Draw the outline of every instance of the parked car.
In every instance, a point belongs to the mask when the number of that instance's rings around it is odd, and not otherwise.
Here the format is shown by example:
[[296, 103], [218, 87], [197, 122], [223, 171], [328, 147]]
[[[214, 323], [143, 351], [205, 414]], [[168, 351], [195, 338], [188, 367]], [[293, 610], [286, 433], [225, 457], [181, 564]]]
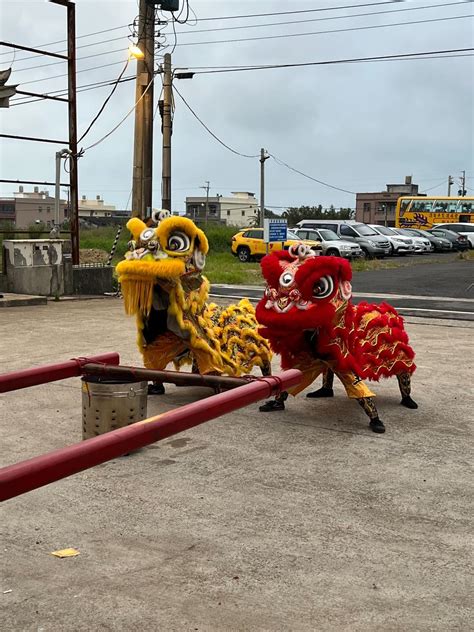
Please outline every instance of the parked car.
[[469, 249], [469, 242], [466, 236], [444, 228], [439, 228], [437, 227], [426, 231], [438, 237], [442, 237], [448, 239], [452, 244], [454, 249], [459, 251], [463, 251]]
[[448, 251], [453, 249], [452, 243], [447, 239], [440, 237], [434, 235], [426, 231], [421, 229], [409, 228], [404, 228], [404, 231], [416, 237], [422, 237], [430, 240], [436, 252], [443, 252]]
[[306, 229], [298, 228], [293, 231], [300, 239], [317, 241], [321, 243], [322, 251], [322, 255], [333, 256], [337, 256], [350, 259], [355, 258], [362, 257], [363, 253], [359, 245], [353, 242], [341, 239], [334, 231], [327, 229]]
[[418, 236], [414, 236], [407, 232], [406, 233], [407, 229], [403, 228], [393, 229], [399, 234], [403, 236], [411, 237], [413, 240], [415, 248], [415, 253], [421, 254], [428, 253], [434, 251], [434, 247], [429, 239], [425, 237]]
[[370, 224], [370, 226], [377, 232], [388, 239], [390, 243], [392, 255], [396, 255], [415, 254], [415, 246], [413, 238], [403, 235], [398, 234], [395, 230], [389, 227]]
[[302, 220], [296, 225], [300, 228], [315, 229], [317, 230], [322, 228], [331, 230], [343, 239], [357, 243], [367, 258], [382, 257], [389, 255], [391, 250], [389, 242], [387, 238], [380, 235], [368, 225], [348, 220]]
[[465, 236], [468, 240], [470, 249], [474, 249], [474, 224], [465, 222], [458, 222], [456, 223], [437, 224], [432, 228], [444, 228]]
[[[238, 257], [241, 262], [247, 262], [253, 259], [257, 259], [261, 258], [267, 254], [267, 245], [263, 238], [263, 228], [247, 228], [237, 233], [232, 237], [231, 244], [231, 252]], [[302, 241], [310, 247], [313, 251], [321, 253], [321, 245], [318, 241], [308, 240], [304, 240], [288, 229], [287, 234], [287, 240], [284, 242], [276, 242], [268, 244], [268, 252], [275, 250], [287, 249], [292, 245]]]

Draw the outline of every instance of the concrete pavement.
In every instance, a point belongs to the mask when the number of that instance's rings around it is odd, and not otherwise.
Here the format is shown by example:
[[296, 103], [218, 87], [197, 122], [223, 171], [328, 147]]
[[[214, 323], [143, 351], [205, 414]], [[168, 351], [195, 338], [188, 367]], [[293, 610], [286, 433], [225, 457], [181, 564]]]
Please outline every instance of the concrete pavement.
[[[408, 331], [418, 356], [413, 395], [421, 407], [416, 412], [401, 408], [395, 380], [375, 384], [381, 416], [388, 427], [385, 436], [371, 433], [360, 407], [346, 399], [338, 384], [335, 399], [314, 402], [298, 396], [284, 413], [261, 414], [255, 404], [155, 445], [12, 500], [2, 505], [1, 588], [2, 629], [16, 631], [162, 630], [167, 631], [291, 631], [472, 630], [472, 498], [473, 324], [462, 322], [408, 319]], [[105, 351], [120, 351], [123, 364], [140, 364], [133, 321], [124, 316], [119, 299], [63, 301], [42, 306], [2, 310], [0, 317], [2, 371]], [[81, 392], [78, 378], [0, 395], [3, 466], [81, 440]], [[168, 387], [167, 396], [149, 398], [149, 415], [210, 395], [205, 389]], [[80, 549], [79, 557], [58, 560], [49, 552], [68, 547]]]

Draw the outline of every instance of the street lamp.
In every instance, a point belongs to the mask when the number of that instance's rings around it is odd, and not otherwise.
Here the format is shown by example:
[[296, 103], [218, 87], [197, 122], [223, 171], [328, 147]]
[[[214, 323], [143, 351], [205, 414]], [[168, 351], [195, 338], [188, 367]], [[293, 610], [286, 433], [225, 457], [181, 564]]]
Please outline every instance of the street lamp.
[[129, 59], [134, 58], [138, 60], [138, 59], [142, 59], [144, 58], [144, 54], [142, 50], [136, 45], [134, 44], [130, 44], [128, 49], [129, 53]]

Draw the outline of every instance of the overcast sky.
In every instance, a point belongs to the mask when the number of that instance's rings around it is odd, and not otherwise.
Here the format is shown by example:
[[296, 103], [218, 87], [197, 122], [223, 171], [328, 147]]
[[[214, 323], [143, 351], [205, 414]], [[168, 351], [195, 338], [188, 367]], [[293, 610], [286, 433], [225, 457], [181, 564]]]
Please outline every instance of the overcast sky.
[[[178, 89], [210, 129], [232, 148], [245, 154], [259, 154], [261, 147], [307, 175], [350, 191], [379, 191], [411, 174], [422, 191], [431, 189], [433, 194], [446, 195], [448, 174], [457, 178], [466, 169], [468, 194], [474, 195], [474, 138], [473, 56], [438, 59], [347, 64], [195, 75], [192, 80], [175, 81]], [[189, 1], [199, 21], [176, 26], [177, 42], [173, 57], [173, 67], [204, 67], [296, 63], [473, 47], [473, 18], [445, 19], [473, 14], [472, 2], [426, 0], [361, 7], [370, 0], [279, 0]], [[200, 187], [210, 180], [210, 194], [228, 195], [232, 191], [252, 191], [259, 195], [259, 159], [236, 156], [216, 142], [176, 96], [172, 156], [173, 210], [183, 210], [186, 195], [205, 195]], [[137, 3], [112, 0], [76, 1], [78, 47], [77, 56], [77, 86], [117, 78], [125, 63], [130, 23], [137, 17]], [[134, 118], [133, 114], [108, 139], [85, 153], [79, 164], [79, 195], [98, 196], [124, 209], [131, 190]], [[61, 52], [66, 32], [65, 8], [45, 1], [0, 0], [0, 40]], [[270, 160], [266, 162], [266, 205], [277, 207], [308, 205], [355, 206], [355, 195], [319, 185]], [[67, 105], [59, 102], [41, 101], [0, 110], [1, 133], [67, 139]], [[65, 64], [51, 58], [0, 47], [0, 71], [14, 64], [10, 82], [27, 91], [40, 93], [67, 88], [67, 81]], [[0, 139], [1, 178], [54, 181], [54, 154], [62, 145]], [[121, 83], [101, 117], [81, 144], [85, 148], [110, 131], [134, 105], [134, 81]], [[110, 86], [78, 93], [78, 135], [84, 131], [110, 91]], [[155, 118], [154, 207], [161, 207], [161, 148], [160, 117]], [[202, 18], [315, 9], [332, 10], [286, 15], [206, 21]], [[236, 42], [222, 40], [316, 32], [307, 36]], [[161, 52], [170, 52], [175, 39], [170, 23], [165, 29], [167, 46]], [[0, 183], [0, 195], [12, 195], [16, 186]], [[438, 21], [387, 27], [381, 25], [444, 18]], [[323, 31], [377, 26], [378, 28], [327, 33]], [[157, 101], [162, 83], [157, 76], [154, 95]], [[135, 73], [135, 62], [130, 62], [126, 77]], [[86, 36], [113, 27], [123, 27], [106, 33]], [[388, 11], [375, 16], [359, 14]], [[358, 8], [334, 9], [353, 4]], [[243, 28], [205, 32], [199, 30]]]

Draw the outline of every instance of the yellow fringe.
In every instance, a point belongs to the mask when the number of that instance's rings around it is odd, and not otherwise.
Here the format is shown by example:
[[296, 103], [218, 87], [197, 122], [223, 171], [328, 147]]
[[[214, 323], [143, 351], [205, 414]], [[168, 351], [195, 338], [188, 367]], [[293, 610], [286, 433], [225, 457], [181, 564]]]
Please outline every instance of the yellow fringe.
[[121, 289], [124, 299], [125, 312], [129, 315], [140, 314], [148, 315], [152, 307], [153, 295], [153, 289], [154, 285], [152, 280], [122, 280]]

